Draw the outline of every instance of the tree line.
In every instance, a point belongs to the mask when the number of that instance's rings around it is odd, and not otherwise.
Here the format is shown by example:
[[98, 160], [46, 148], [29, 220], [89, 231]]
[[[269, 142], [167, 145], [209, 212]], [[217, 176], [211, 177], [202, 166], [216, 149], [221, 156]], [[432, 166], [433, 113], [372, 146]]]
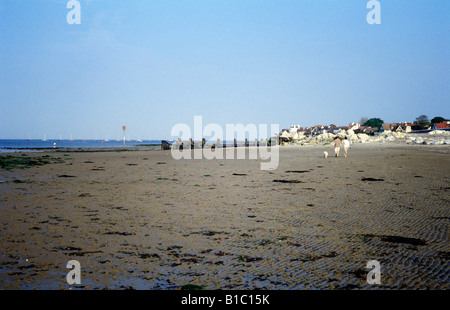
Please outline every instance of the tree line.
[[[419, 130], [428, 128], [434, 124], [443, 122], [449, 120], [439, 116], [437, 116], [429, 120], [428, 116], [424, 115], [420, 115], [413, 123], [412, 129], [415, 130]], [[361, 124], [364, 126], [376, 127], [376, 128], [380, 129], [384, 123], [383, 119], [377, 118], [372, 118], [368, 119], [367, 117], [362, 117], [360, 121], [360, 125]]]

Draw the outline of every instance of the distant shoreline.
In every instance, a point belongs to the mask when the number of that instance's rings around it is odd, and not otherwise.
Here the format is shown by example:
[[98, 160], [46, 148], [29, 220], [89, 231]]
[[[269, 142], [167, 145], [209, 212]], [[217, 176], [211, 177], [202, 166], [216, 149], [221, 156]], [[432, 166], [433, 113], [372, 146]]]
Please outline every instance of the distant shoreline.
[[[96, 153], [119, 152], [155, 151], [163, 151], [160, 145], [155, 145], [151, 146], [116, 147], [80, 147], [68, 148], [64, 147], [48, 148], [0, 148], [0, 154], [31, 153]], [[449, 145], [431, 145], [407, 143], [396, 141], [390, 142], [381, 142], [359, 143], [355, 143], [351, 145], [352, 148], [375, 149], [383, 148], [392, 149], [405, 149], [426, 151], [444, 153], [450, 153], [450, 149]], [[326, 150], [331, 149], [331, 144], [307, 144], [303, 145], [293, 144], [289, 144], [282, 146], [276, 146], [282, 149], [298, 149], [299, 151], [314, 148]], [[227, 145], [226, 148], [233, 148], [233, 145]], [[246, 148], [252, 148], [257, 146], [250, 145]], [[239, 145], [235, 148], [240, 148], [244, 147], [243, 145]]]

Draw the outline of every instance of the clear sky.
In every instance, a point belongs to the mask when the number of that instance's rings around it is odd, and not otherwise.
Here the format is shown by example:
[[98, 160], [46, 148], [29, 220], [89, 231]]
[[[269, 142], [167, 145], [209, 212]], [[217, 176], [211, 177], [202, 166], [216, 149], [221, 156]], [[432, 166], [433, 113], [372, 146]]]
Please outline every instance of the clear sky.
[[280, 130], [294, 124], [309, 126], [316, 124], [347, 125], [364, 117], [378, 117], [387, 122], [413, 121], [420, 115], [450, 117], [450, 0], [381, 0], [381, 24], [369, 25], [365, 19], [370, 10], [366, 8], [367, 0], [194, 0], [79, 0], [81, 7], [81, 24], [67, 24], [67, 0], [0, 0], [0, 138], [71, 138], [122, 138], [122, 125], [127, 125], [127, 137], [134, 139], [165, 139], [170, 137], [172, 127], [179, 122], [193, 126], [194, 115], [203, 116], [203, 124], [279, 124]]

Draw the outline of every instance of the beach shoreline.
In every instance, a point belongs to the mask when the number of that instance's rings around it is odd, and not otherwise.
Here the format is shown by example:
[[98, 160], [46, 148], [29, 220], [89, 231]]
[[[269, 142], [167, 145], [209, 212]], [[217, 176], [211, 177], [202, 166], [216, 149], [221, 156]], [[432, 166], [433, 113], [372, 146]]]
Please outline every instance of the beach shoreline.
[[[421, 145], [388, 142], [352, 144], [348, 158], [333, 156], [333, 149], [330, 145], [278, 146], [280, 157], [278, 168], [267, 172], [260, 169], [261, 159], [208, 159], [174, 160], [170, 151], [152, 150], [115, 151], [62, 150], [13, 154], [17, 157], [41, 159], [40, 164], [21, 169], [0, 170], [0, 221], [1, 233], [0, 268], [1, 289], [125, 289], [176, 290], [191, 286], [207, 289], [262, 289], [283, 290], [318, 289], [449, 289], [449, 263], [448, 222], [450, 218], [448, 194], [450, 169], [449, 145]], [[66, 263], [71, 260], [79, 260], [82, 272], [82, 285], [70, 286], [66, 281]], [[367, 264], [372, 259], [381, 263], [381, 285], [367, 284]], [[323, 151], [331, 153], [324, 159]], [[0, 157], [12, 156], [3, 152]]]

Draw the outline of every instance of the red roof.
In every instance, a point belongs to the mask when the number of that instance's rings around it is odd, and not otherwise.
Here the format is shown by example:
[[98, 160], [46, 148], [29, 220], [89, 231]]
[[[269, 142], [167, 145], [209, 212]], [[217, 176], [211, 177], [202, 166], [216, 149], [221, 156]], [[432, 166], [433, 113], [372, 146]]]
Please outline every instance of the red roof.
[[446, 121], [438, 123], [435, 124], [437, 128], [450, 128], [450, 121]]

